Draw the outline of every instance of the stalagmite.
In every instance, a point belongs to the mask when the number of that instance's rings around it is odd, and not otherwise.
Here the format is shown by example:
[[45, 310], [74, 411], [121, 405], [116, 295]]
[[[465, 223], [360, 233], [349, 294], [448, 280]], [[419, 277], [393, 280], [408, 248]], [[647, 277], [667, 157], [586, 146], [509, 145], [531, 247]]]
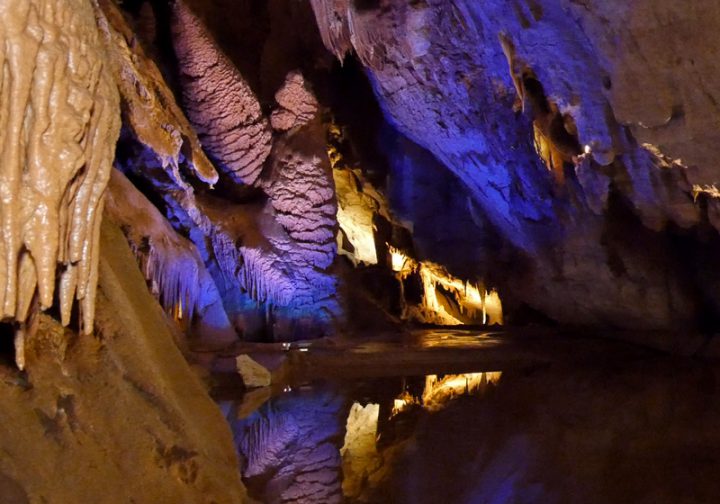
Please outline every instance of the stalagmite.
[[119, 106], [115, 85], [105, 64], [106, 59], [90, 3], [79, 0], [40, 0], [33, 2], [9, 0], [0, 4], [0, 56], [3, 72], [0, 82], [0, 116], [3, 126], [0, 136], [0, 207], [2, 239], [0, 243], [0, 304], [3, 320], [27, 321], [36, 294], [41, 309], [49, 308], [54, 303], [57, 273], [60, 277], [59, 296], [63, 324], [68, 324], [74, 298], [80, 301], [83, 331], [90, 332], [93, 326], [95, 292], [97, 281], [97, 251], [104, 192], [109, 176], [119, 128]]
[[327, 155], [324, 130], [316, 114], [317, 102], [299, 74], [293, 72], [288, 75], [284, 85], [275, 96], [281, 107], [273, 117], [282, 117], [282, 127], [292, 129], [276, 140], [267, 178], [263, 180], [263, 185], [275, 212], [277, 221], [291, 238], [291, 242], [270, 239], [276, 249], [294, 265], [295, 307], [309, 314], [321, 307], [328, 311], [326, 317], [337, 311], [337, 302], [334, 298], [336, 284], [328, 270], [334, 260], [336, 253], [337, 206], [332, 171]]
[[256, 181], [270, 152], [272, 138], [267, 119], [263, 115], [258, 100], [239, 72], [222, 52], [202, 23], [182, 0], [177, 0], [174, 5], [172, 22], [173, 42], [179, 65], [184, 107], [203, 144], [203, 148], [216, 162], [221, 170], [237, 182], [250, 185]]
[[[271, 198], [267, 202], [239, 203], [223, 198], [199, 184], [188, 181], [188, 176], [211, 183], [217, 180], [217, 174], [203, 153], [192, 127], [177, 106], [171, 93], [156, 67], [138, 44], [128, 45], [129, 29], [115, 5], [104, 2], [99, 14], [123, 100], [128, 105], [123, 110], [125, 125], [118, 168], [145, 180], [162, 200], [168, 220], [191, 239], [208, 265], [215, 264], [214, 280], [222, 292], [227, 288], [246, 291], [248, 297], [273, 309], [284, 311], [277, 318], [298, 319], [321, 319], [326, 326], [338, 311], [337, 302], [331, 298], [336, 288], [336, 280], [325, 271], [333, 260], [335, 251], [334, 238], [335, 212], [332, 181], [329, 176], [322, 128], [305, 125], [315, 114], [317, 102], [305, 87], [301, 74], [293, 73], [278, 94], [279, 114], [291, 119], [274, 162], [272, 172], [262, 183]], [[205, 48], [220, 54], [206, 34], [201, 40]], [[232, 82], [239, 75], [235, 69], [230, 74], [220, 72]], [[175, 15], [192, 16], [180, 4]], [[224, 109], [236, 102], [226, 101], [222, 103]], [[295, 191], [304, 193], [293, 202]], [[293, 330], [277, 328], [280, 333]], [[312, 331], [313, 336], [323, 331]], [[228, 312], [233, 319], [237, 314]]]

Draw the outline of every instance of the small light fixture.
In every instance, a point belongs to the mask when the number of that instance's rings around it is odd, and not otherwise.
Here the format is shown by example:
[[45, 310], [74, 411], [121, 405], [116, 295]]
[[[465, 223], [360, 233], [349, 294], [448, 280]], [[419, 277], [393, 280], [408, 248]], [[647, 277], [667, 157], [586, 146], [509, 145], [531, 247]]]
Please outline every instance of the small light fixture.
[[584, 153], [588, 155], [591, 154], [592, 150], [591, 146], [588, 144], [587, 143], [584, 147]]

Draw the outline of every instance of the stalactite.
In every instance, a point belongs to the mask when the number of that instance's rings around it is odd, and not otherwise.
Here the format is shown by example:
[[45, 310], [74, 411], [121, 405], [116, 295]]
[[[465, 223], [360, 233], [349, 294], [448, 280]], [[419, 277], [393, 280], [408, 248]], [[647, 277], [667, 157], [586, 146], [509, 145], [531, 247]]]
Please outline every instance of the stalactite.
[[96, 14], [106, 47], [109, 63], [115, 76], [123, 104], [124, 124], [139, 143], [151, 149], [169, 178], [176, 184], [182, 186], [184, 182], [179, 170], [179, 164], [183, 164], [187, 171], [201, 181], [212, 184], [218, 181], [218, 173], [203, 152], [198, 138], [176, 101], [172, 92], [168, 87], [155, 63], [145, 54], [143, 48], [135, 40], [135, 35], [125, 21], [122, 13], [112, 0], [99, 0]]
[[284, 85], [275, 96], [281, 108], [273, 117], [284, 116], [283, 127], [293, 128], [275, 141], [270, 169], [263, 185], [275, 212], [277, 221], [292, 241], [277, 240], [270, 236], [270, 240], [284, 258], [294, 264], [295, 306], [306, 311], [315, 306], [324, 306], [331, 312], [337, 312], [335, 297], [336, 283], [328, 271], [334, 260], [336, 252], [337, 207], [333, 177], [326, 150], [324, 128], [316, 116], [317, 102], [300, 74], [294, 72], [288, 75]]
[[157, 209], [133, 185], [121, 172], [113, 169], [108, 191], [106, 210], [108, 216], [121, 227], [146, 279], [167, 313], [171, 315], [185, 327], [192, 327], [194, 335], [206, 343], [230, 343], [237, 337], [224, 310], [219, 292], [194, 244], [177, 233]]
[[83, 331], [92, 332], [97, 274], [98, 236], [103, 204], [103, 194], [108, 180], [119, 128], [119, 106], [115, 85], [105, 64], [105, 56], [90, 3], [78, 0], [40, 0], [35, 2], [8, 0], [0, 5], [0, 68], [0, 117], [4, 126], [0, 136], [0, 191], [1, 239], [0, 244], [0, 305], [3, 319], [23, 322], [28, 319], [31, 305], [36, 294], [41, 310], [53, 305], [57, 277], [59, 273], [59, 297], [63, 323], [68, 324], [74, 298], [80, 301]]
[[155, 207], [154, 208], [123, 174], [113, 169], [108, 191], [107, 210], [108, 214], [123, 230], [146, 278], [151, 284], [155, 295], [159, 297], [164, 308], [169, 313], [178, 306], [182, 306], [183, 315], [190, 320], [199, 302], [201, 285], [199, 271], [205, 267], [193, 244], [178, 235]]
[[182, 0], [177, 0], [174, 5], [172, 21], [173, 41], [179, 65], [184, 107], [203, 144], [203, 148], [216, 162], [220, 168], [238, 183], [253, 184], [259, 176], [263, 165], [270, 152], [272, 138], [268, 121], [263, 115], [258, 100], [239, 72], [219, 48], [202, 22]]

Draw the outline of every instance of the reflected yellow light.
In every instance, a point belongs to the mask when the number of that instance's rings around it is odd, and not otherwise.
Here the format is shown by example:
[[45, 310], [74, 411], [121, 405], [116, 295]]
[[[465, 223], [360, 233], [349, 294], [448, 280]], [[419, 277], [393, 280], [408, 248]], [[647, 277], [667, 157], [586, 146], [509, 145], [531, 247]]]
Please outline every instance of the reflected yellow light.
[[370, 403], [363, 407], [360, 403], [355, 402], [350, 409], [346, 424], [346, 432], [343, 447], [339, 450], [342, 457], [343, 480], [342, 484], [343, 494], [347, 497], [354, 497], [360, 495], [366, 483], [382, 467], [382, 460], [376, 447], [379, 413], [380, 408], [378, 404]]
[[417, 399], [407, 392], [403, 392], [398, 398], [394, 399], [392, 413], [393, 416], [405, 410], [409, 407], [413, 405], [418, 403]]
[[486, 389], [489, 384], [497, 384], [501, 378], [502, 372], [482, 372], [480, 373], [469, 373], [453, 375], [447, 375], [440, 379], [435, 375], [430, 375], [426, 376], [426, 382], [422, 397], [423, 406], [430, 411], [435, 411], [443, 408], [454, 398], [465, 395], [471, 395], [481, 393]]

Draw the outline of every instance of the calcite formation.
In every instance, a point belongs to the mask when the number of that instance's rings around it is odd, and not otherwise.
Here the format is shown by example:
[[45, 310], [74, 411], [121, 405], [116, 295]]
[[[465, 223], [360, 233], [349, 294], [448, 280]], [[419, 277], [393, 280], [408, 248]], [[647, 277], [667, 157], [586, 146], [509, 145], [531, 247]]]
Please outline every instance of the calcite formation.
[[184, 107], [203, 144], [203, 148], [216, 162], [223, 172], [239, 183], [251, 185], [259, 178], [264, 163], [270, 152], [272, 139], [269, 125], [253, 92], [235, 67], [216, 44], [201, 21], [183, 1], [179, 0], [174, 3], [172, 22], [173, 42], [179, 65]]
[[[56, 296], [56, 283], [59, 278], [58, 298], [63, 324], [69, 323], [74, 299], [80, 302], [83, 332], [92, 332], [97, 274], [98, 235], [103, 205], [103, 195], [109, 176], [119, 128], [119, 103], [112, 76], [109, 71], [91, 5], [85, 0], [8, 0], [0, 4], [0, 56], [3, 72], [0, 82], [0, 115], [3, 125], [0, 141], [2, 173], [0, 177], [0, 234], [0, 304], [3, 320], [27, 321], [36, 300], [41, 310], [51, 307]], [[22, 367], [22, 351], [19, 347], [17, 359]]]
[[318, 104], [314, 95], [307, 89], [305, 81], [301, 73], [294, 71], [286, 76], [285, 82], [281, 89], [275, 94], [275, 99], [279, 106], [271, 115], [271, 123], [274, 130], [281, 131], [286, 131], [292, 128], [302, 126], [308, 123], [315, 117], [318, 110]]
[[108, 217], [121, 227], [152, 292], [162, 304], [167, 313], [187, 324], [197, 338], [204, 343], [214, 344], [218, 343], [231, 344], [237, 337], [224, 310], [220, 294], [201, 257], [193, 243], [176, 232], [165, 218], [129, 180], [119, 170], [113, 170], [108, 188], [106, 210]]
[[326, 151], [324, 129], [316, 113], [317, 103], [313, 95], [303, 84], [302, 76], [293, 73], [288, 76], [284, 86], [276, 95], [280, 107], [281, 114], [293, 117], [290, 130], [276, 140], [273, 150], [268, 176], [263, 182], [279, 224], [285, 231], [290, 240], [270, 238], [274, 248], [280, 252], [281, 259], [294, 265], [294, 306], [303, 311], [311, 312], [324, 307], [328, 312], [321, 316], [329, 318], [337, 312], [336, 282], [329, 271], [336, 255], [337, 207], [333, 177]]
[[[217, 47], [199, 20], [180, 2], [175, 7], [175, 47], [183, 73], [191, 72], [202, 54], [220, 62], [198, 80], [181, 78], [190, 123], [179, 110], [165, 81], [140, 44], [132, 44], [131, 33], [116, 7], [108, 2], [99, 13], [124, 103], [123, 116], [125, 125], [117, 167], [145, 181], [158, 198], [170, 223], [195, 244], [219, 291], [229, 318], [235, 321], [250, 304], [264, 306], [276, 315], [265, 323], [274, 324], [277, 337], [289, 337], [296, 332], [293, 320], [302, 319], [306, 334], [321, 334], [340, 310], [333, 296], [337, 284], [328, 270], [334, 259], [335, 207], [334, 190], [324, 145], [324, 132], [319, 122], [317, 101], [298, 72], [291, 72], [277, 96], [279, 104], [275, 117], [284, 117], [277, 126], [284, 131], [275, 143], [266, 176], [258, 178], [270, 151], [269, 123], [242, 77]], [[234, 182], [253, 183], [268, 196], [248, 201], [204, 184], [219, 180], [203, 149]], [[202, 110], [208, 125], [223, 125], [226, 117], [245, 118], [252, 116], [251, 124], [262, 126], [262, 135], [241, 133], [242, 138], [229, 136], [226, 129], [207, 130], [198, 121], [197, 112]], [[224, 155], [239, 152], [253, 163], [252, 176], [239, 178], [224, 170], [232, 160]], [[216, 90], [219, 81], [235, 94], [213, 104], [193, 102], [193, 90]], [[213, 150], [207, 146], [209, 135], [225, 142], [229, 150]], [[172, 281], [160, 297], [177, 301]], [[232, 125], [238, 133], [250, 123], [239, 121]], [[190, 306], [200, 301], [196, 298], [187, 300]], [[239, 100], [240, 89], [245, 95], [246, 101]]]
[[218, 173], [203, 152], [198, 137], [176, 101], [157, 66], [145, 52], [134, 33], [125, 20], [123, 14], [112, 0], [99, 0], [95, 12], [106, 49], [109, 64], [122, 98], [123, 124], [138, 143], [153, 150], [159, 164], [173, 183], [182, 185], [183, 179], [179, 170], [180, 164], [198, 180], [211, 184], [218, 181]]

